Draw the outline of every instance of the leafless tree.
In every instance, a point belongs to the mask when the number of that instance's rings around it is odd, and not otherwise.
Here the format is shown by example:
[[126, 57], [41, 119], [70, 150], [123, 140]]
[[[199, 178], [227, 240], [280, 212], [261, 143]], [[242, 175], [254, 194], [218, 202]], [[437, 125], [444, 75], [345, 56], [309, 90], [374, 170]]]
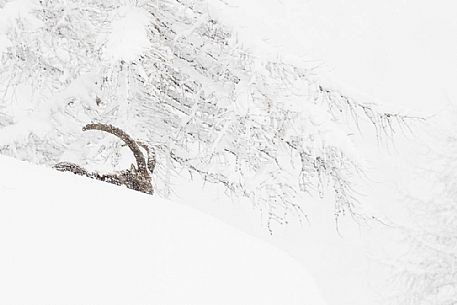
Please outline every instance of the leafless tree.
[[[55, 164], [69, 147], [81, 140], [75, 127], [90, 122], [105, 122], [126, 128], [155, 148], [157, 162], [155, 170], [155, 191], [167, 196], [173, 175], [185, 172], [200, 175], [205, 181], [222, 184], [233, 194], [248, 198], [267, 215], [268, 222], [286, 223], [289, 215], [303, 215], [304, 195], [335, 196], [335, 218], [347, 214], [357, 217], [364, 215], [354, 190], [354, 181], [360, 172], [360, 164], [351, 135], [364, 127], [363, 120], [373, 125], [378, 136], [406, 126], [410, 116], [380, 110], [375, 104], [357, 100], [330, 86], [322, 83], [316, 75], [316, 67], [294, 62], [283, 56], [260, 56], [246, 47], [236, 32], [209, 14], [207, 2], [202, 0], [179, 0], [137, 1], [135, 5], [120, 6], [117, 0], [100, 1], [90, 0], [43, 0], [27, 15], [22, 14], [8, 34], [11, 44], [1, 56], [0, 89], [4, 104], [3, 134], [10, 141], [2, 141], [0, 152], [39, 163]], [[131, 11], [147, 17], [147, 24], [136, 35], [147, 39], [148, 45], [140, 54], [130, 58], [106, 59], [107, 48], [112, 45], [113, 25]], [[7, 106], [15, 103], [17, 87], [27, 88], [35, 94], [29, 100], [34, 110], [24, 121], [16, 120], [14, 109]], [[95, 163], [88, 150], [80, 149], [80, 159]], [[120, 149], [114, 143], [104, 151]], [[11, 139], [10, 134], [22, 135]]]

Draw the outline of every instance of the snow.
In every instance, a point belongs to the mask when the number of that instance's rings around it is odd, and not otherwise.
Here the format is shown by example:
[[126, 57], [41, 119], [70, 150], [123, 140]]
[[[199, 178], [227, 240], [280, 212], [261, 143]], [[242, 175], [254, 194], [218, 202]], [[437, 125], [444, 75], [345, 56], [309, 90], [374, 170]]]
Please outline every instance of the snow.
[[113, 14], [113, 19], [111, 32], [108, 38], [103, 54], [105, 59], [113, 62], [123, 60], [128, 62], [137, 58], [143, 51], [149, 47], [150, 43], [147, 33], [147, 26], [149, 22], [149, 18], [146, 11], [140, 8], [132, 6], [124, 6], [117, 9]]
[[27, 0], [18, 0], [6, 2], [2, 8], [0, 5], [0, 57], [12, 43], [6, 34], [9, 28], [13, 26], [16, 21], [20, 19], [25, 25], [29, 26], [39, 26], [39, 22], [30, 12], [33, 8], [33, 1]]
[[14, 1], [7, 1], [0, 11], [0, 29], [4, 30], [7, 27], [11, 26], [14, 21], [19, 18], [24, 19], [30, 18], [31, 19], [35, 19], [31, 13], [31, 11], [34, 7], [34, 0], [16, 0]]
[[[444, 128], [443, 114], [448, 111], [444, 105], [456, 101], [457, 63], [455, 56], [457, 49], [457, 40], [453, 38], [457, 29], [456, 2], [451, 0], [430, 1], [418, 0], [388, 1], [300, 0], [222, 0], [210, 2], [210, 15], [239, 31], [240, 40], [260, 57], [277, 57], [306, 66], [315, 67], [319, 76], [329, 87], [339, 89], [357, 101], [381, 104], [379, 109], [411, 115], [427, 116], [438, 114], [440, 118], [424, 126], [413, 125], [413, 135], [407, 133], [408, 139], [400, 131], [393, 140], [393, 147], [389, 149], [366, 136], [358, 140], [358, 153], [366, 157], [368, 179], [362, 187], [360, 200], [394, 223], [405, 224], [410, 216], [404, 196], [412, 191], [428, 189], [427, 185], [431, 183], [429, 177], [421, 177], [421, 183], [412, 184], [411, 179], [423, 165], [417, 158], [436, 144], [419, 137], [419, 133], [440, 125], [444, 135], [454, 128]], [[311, 199], [305, 206], [313, 224], [309, 227], [294, 228], [290, 226], [282, 232], [275, 232], [274, 243], [297, 257], [313, 271], [329, 304], [376, 304], [392, 291], [371, 285], [385, 272], [379, 266], [373, 267], [367, 257], [378, 260], [394, 242], [388, 227], [374, 228], [361, 227], [349, 229], [343, 225], [343, 238], [336, 238], [331, 217], [322, 216], [332, 212], [324, 209], [332, 202], [318, 202]], [[200, 203], [202, 211], [212, 209], [215, 215], [261, 236], [260, 230], [239, 211], [242, 205], [215, 207], [209, 199], [207, 204]]]
[[386, 103], [407, 107], [419, 111], [433, 111], [457, 98], [455, 87], [457, 79], [457, 63], [455, 56], [457, 49], [457, 40], [451, 38], [457, 30], [457, 20], [454, 16], [457, 6], [454, 0], [427, 1], [423, 0], [389, 0], [376, 2], [360, 0], [274, 0], [270, 1], [254, 0], [218, 0], [209, 2], [221, 3], [225, 2], [229, 4], [223, 11], [219, 12], [214, 8], [214, 14], [233, 24], [247, 39], [254, 49], [269, 50], [273, 53], [286, 57], [294, 57], [298, 62], [319, 67], [319, 74], [325, 71], [340, 83], [348, 85], [364, 95]]
[[[180, 204], [145, 196], [111, 186], [19, 163], [15, 160], [2, 158], [0, 218], [0, 304], [98, 303], [221, 304], [266, 304], [323, 303], [312, 277], [316, 278], [320, 291], [328, 303], [341, 305], [374, 304], [385, 296], [386, 290], [372, 285], [385, 270], [370, 265], [372, 258], [380, 258], [389, 249], [391, 236], [386, 227], [366, 228], [351, 223], [340, 225], [341, 237], [335, 230], [332, 200], [308, 199], [304, 205], [312, 225], [298, 226], [292, 224], [277, 230], [270, 236], [249, 203], [234, 203], [222, 195], [217, 198], [209, 196], [208, 187], [198, 190], [193, 183], [186, 194], [180, 184], [174, 190], [182, 199]], [[339, 90], [357, 101], [383, 103], [378, 109], [415, 115], [432, 114], [442, 110], [444, 104], [455, 98], [457, 40], [453, 39], [457, 26], [454, 1], [387, 0], [382, 2], [330, 0], [209, 0], [208, 14], [236, 31], [239, 44], [255, 53], [259, 62], [273, 58], [313, 68], [328, 88]], [[310, 106], [303, 109], [304, 114], [321, 130], [322, 141], [334, 143], [353, 159], [365, 161], [368, 179], [361, 190], [361, 201], [395, 223], [404, 223], [408, 218], [403, 194], [419, 188], [422, 199], [432, 196], [427, 187], [428, 177], [420, 177], [420, 182], [412, 183], [413, 171], [420, 164], [417, 160], [418, 151], [426, 151], [421, 139], [412, 144], [407, 140], [396, 137], [394, 151], [387, 151], [373, 140], [361, 139], [357, 150], [342, 136], [348, 130], [328, 123], [319, 111]], [[96, 90], [91, 73], [87, 73], [62, 92], [38, 108], [31, 99], [15, 97], [12, 114], [16, 124], [0, 130], [0, 141], [3, 146], [28, 137], [31, 130], [43, 136], [50, 132], [49, 113], [70, 97], [82, 100], [74, 103], [75, 112], [86, 108], [84, 102], [94, 102]], [[102, 55], [107, 62], [132, 61], [150, 46], [145, 29], [149, 22], [141, 8], [125, 5], [112, 14], [112, 28]], [[4, 32], [20, 19], [31, 29], [39, 25], [29, 13], [33, 1], [22, 0], [0, 2], [0, 37], [0, 55], [13, 44]], [[240, 113], [249, 110], [248, 94], [251, 82], [238, 88]], [[309, 271], [282, 252], [264, 243], [273, 243], [301, 262]], [[235, 227], [265, 240], [261, 242], [231, 228]], [[193, 207], [216, 216], [217, 220], [183, 206]], [[297, 100], [283, 98], [282, 103], [300, 106]], [[68, 151], [61, 160], [80, 160]], [[69, 129], [73, 123], [69, 120], [59, 128]], [[443, 127], [443, 134], [454, 127]], [[219, 136], [212, 150], [222, 141]], [[23, 89], [14, 94], [26, 95]], [[67, 71], [61, 78], [67, 80]]]
[[325, 304], [313, 279], [302, 265], [283, 252], [214, 218], [179, 204], [67, 173], [58, 172], [1, 156], [0, 190], [2, 199], [0, 205], [0, 300], [1, 304], [184, 304], [192, 305], [215, 304], [300, 304], [321, 305]]
[[6, 50], [11, 44], [10, 40], [6, 37], [6, 35], [0, 33], [0, 54], [1, 54], [6, 51]]
[[3, 34], [10, 28], [19, 20], [25, 25], [29, 31], [35, 29], [41, 25], [41, 22], [32, 14], [32, 10], [37, 7], [34, 0], [16, 0], [14, 1], [7, 1], [3, 7], [0, 7], [0, 34]]

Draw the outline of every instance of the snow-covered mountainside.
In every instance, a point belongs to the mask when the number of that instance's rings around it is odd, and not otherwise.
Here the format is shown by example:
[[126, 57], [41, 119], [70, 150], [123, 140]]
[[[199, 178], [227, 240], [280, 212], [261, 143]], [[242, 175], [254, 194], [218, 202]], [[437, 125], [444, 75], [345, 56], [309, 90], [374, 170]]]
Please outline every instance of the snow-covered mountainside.
[[66, 173], [61, 173], [2, 156], [0, 160], [0, 190], [1, 194], [0, 211], [0, 304], [145, 304], [214, 305], [289, 304], [324, 305], [313, 280], [299, 263], [278, 249], [226, 225], [211, 217], [181, 205], [137, 192]]
[[[263, 304], [265, 298], [276, 304], [315, 303], [311, 273], [325, 301], [331, 305], [457, 305], [457, 240], [456, 235], [457, 161], [456, 109], [450, 106], [457, 97], [457, 39], [456, 1], [396, 0], [374, 1], [348, 0], [0, 0], [0, 155], [50, 167], [65, 164], [60, 169], [82, 166], [84, 173], [108, 173], [112, 181], [131, 186], [137, 182], [135, 160], [154, 198], [97, 182], [18, 163], [12, 159], [0, 159], [1, 236], [0, 295], [0, 304], [50, 302], [60, 303], [58, 297], [81, 305], [84, 296], [103, 296], [105, 302], [131, 304], [132, 297], [154, 303], [219, 304], [225, 301], [237, 304]], [[148, 154], [148, 171], [117, 136], [98, 130], [83, 132], [88, 123], [110, 124], [121, 129]], [[224, 225], [220, 221], [277, 247], [304, 265], [308, 272], [282, 253]], [[114, 179], [112, 173], [124, 169], [122, 178]], [[218, 220], [196, 213], [192, 208], [213, 216]]]

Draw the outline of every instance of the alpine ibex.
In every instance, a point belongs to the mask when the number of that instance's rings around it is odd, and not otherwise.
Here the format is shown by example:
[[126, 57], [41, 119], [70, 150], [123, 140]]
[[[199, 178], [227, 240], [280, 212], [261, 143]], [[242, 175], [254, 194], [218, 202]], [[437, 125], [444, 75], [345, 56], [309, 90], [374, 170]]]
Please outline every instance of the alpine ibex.
[[[121, 129], [108, 124], [94, 123], [83, 126], [83, 131], [92, 130], [100, 130], [114, 135], [123, 141], [130, 149], [133, 153], [136, 161], [137, 166], [131, 165], [130, 169], [120, 171], [109, 174], [101, 174], [97, 172], [90, 172], [83, 168], [75, 164], [68, 162], [61, 162], [55, 165], [54, 168], [60, 171], [69, 171], [79, 175], [84, 176], [118, 185], [123, 185], [131, 189], [145, 193], [153, 194], [153, 191], [151, 175], [154, 171], [156, 160], [154, 150], [150, 149], [147, 145], [141, 142], [133, 140], [130, 136]], [[140, 146], [145, 149], [148, 156], [147, 162], [143, 153], [140, 148]]]

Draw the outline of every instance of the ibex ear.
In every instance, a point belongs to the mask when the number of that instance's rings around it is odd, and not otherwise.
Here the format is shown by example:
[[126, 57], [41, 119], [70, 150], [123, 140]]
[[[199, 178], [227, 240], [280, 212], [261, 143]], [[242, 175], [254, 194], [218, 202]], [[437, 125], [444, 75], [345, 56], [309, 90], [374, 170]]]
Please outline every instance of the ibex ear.
[[135, 170], [136, 172], [136, 169], [134, 165], [132, 164], [131, 163], [130, 171], [134, 172]]

